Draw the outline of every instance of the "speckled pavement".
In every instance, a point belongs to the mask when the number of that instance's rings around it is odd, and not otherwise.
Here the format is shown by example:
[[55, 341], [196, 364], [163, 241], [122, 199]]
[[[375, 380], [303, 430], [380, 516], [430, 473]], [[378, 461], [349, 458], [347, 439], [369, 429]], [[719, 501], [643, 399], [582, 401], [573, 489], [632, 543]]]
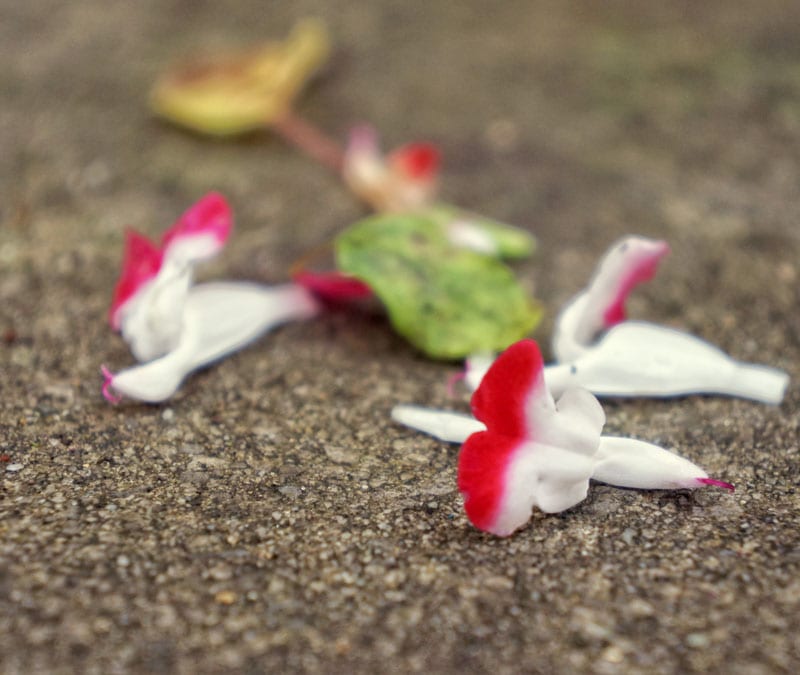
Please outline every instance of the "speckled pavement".
[[[20, 673], [648, 673], [786, 674], [800, 670], [800, 415], [800, 4], [788, 2], [626, 3], [556, 2], [237, 2], [0, 1], [0, 673]], [[100, 395], [100, 364], [122, 369], [133, 360], [105, 320], [126, 224], [155, 236], [196, 199], [214, 188], [228, 196], [236, 212], [236, 230], [224, 254], [203, 270], [206, 277], [283, 281], [289, 262], [365, 213], [332, 176], [267, 134], [229, 143], [206, 141], [153, 120], [145, 106], [147, 90], [162, 67], [185, 53], [280, 36], [308, 13], [327, 18], [338, 50], [328, 69], [303, 96], [299, 108], [309, 119], [340, 138], [356, 120], [375, 123], [389, 146], [424, 137], [441, 145], [445, 160], [442, 192], [453, 203], [529, 228], [540, 238], [539, 254], [516, 269], [549, 309], [536, 337], [546, 346], [555, 309], [584, 284], [597, 256], [618, 236], [631, 232], [668, 239], [673, 249], [655, 281], [634, 295], [630, 313], [698, 334], [738, 357], [787, 369], [794, 380], [781, 407], [717, 398], [607, 402], [608, 429], [675, 448], [737, 491], [639, 492], [594, 485], [586, 502], [558, 516], [534, 515], [529, 525], [507, 540], [484, 535], [467, 524], [455, 484], [456, 449], [391, 424], [391, 406], [404, 401], [467, 410], [467, 395], [449, 396], [445, 384], [456, 365], [429, 362], [393, 334], [379, 313], [337, 313], [279, 329], [251, 348], [192, 378], [168, 405], [107, 404]]]

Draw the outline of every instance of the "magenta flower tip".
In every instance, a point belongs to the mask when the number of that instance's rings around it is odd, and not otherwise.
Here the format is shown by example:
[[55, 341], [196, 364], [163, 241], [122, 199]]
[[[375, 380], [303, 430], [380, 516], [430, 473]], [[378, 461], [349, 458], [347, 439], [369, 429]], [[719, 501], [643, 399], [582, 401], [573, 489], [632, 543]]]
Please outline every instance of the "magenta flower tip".
[[467, 371], [463, 370], [453, 374], [448, 378], [447, 383], [447, 389], [448, 395], [452, 398], [456, 397], [455, 387], [458, 382], [465, 380]]
[[122, 397], [113, 393], [113, 383], [114, 375], [105, 365], [101, 365], [101, 372], [104, 378], [104, 382], [101, 390], [104, 398], [113, 405], [120, 403], [122, 399]]
[[711, 478], [697, 478], [696, 481], [700, 484], [706, 486], [710, 486], [717, 487], [733, 492], [735, 491], [735, 487], [731, 484], [726, 482]]

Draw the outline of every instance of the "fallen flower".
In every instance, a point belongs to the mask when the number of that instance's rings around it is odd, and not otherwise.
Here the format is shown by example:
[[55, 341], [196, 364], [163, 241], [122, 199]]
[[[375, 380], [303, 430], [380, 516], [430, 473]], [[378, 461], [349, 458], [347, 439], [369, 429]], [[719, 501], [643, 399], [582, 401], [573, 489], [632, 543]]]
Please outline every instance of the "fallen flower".
[[[573, 386], [584, 387], [599, 396], [628, 397], [669, 397], [693, 394], [717, 394], [741, 397], [776, 405], [782, 401], [789, 381], [788, 374], [776, 368], [736, 361], [716, 347], [694, 336], [666, 327], [644, 322], [624, 320], [624, 302], [630, 292], [639, 282], [652, 277], [659, 260], [668, 252], [667, 244], [638, 237], [628, 237], [612, 246], [602, 260], [588, 288], [576, 296], [557, 317], [553, 343], [554, 352], [562, 362], [546, 367], [545, 374], [548, 386], [555, 395]], [[488, 365], [486, 357], [477, 356], [467, 363], [466, 383], [474, 389]]]
[[172, 396], [188, 374], [242, 348], [272, 328], [285, 322], [310, 318], [319, 312], [319, 304], [305, 289], [295, 283], [271, 287], [242, 282], [210, 282], [193, 287], [188, 293], [182, 315], [182, 329], [178, 343], [169, 353], [148, 363], [113, 374], [104, 368], [103, 395], [113, 404], [120, 399], [115, 393], [148, 402], [160, 402]]
[[528, 522], [533, 505], [550, 514], [568, 509], [586, 498], [590, 478], [618, 486], [647, 489], [696, 488], [711, 485], [733, 490], [731, 485], [708, 477], [704, 471], [689, 461], [655, 445], [628, 438], [600, 436], [606, 418], [597, 399], [586, 390], [571, 388], [555, 403], [545, 383], [543, 362], [537, 344], [531, 340], [523, 340], [509, 347], [491, 366], [472, 398], [473, 417], [409, 406], [399, 406], [391, 412], [394, 419], [451, 442], [465, 441], [459, 456], [458, 483], [470, 521], [479, 528], [505, 537]]
[[309, 292], [300, 286], [292, 283], [274, 287], [242, 282], [216, 282], [192, 286], [194, 265], [214, 255], [222, 248], [231, 230], [232, 222], [230, 208], [222, 196], [212, 192], [190, 208], [163, 236], [161, 248], [136, 233], [128, 232], [122, 273], [115, 289], [110, 314], [111, 325], [121, 333], [137, 360], [145, 364], [113, 374], [103, 366], [103, 395], [111, 402], [117, 402], [120, 394], [150, 402], [162, 401], [174, 394], [187, 374], [241, 348], [275, 326], [290, 320], [309, 318], [319, 312], [319, 305]]
[[377, 211], [414, 211], [430, 204], [437, 193], [440, 162], [440, 153], [434, 145], [427, 143], [413, 143], [401, 147], [384, 157], [380, 149], [376, 131], [370, 126], [362, 125], [352, 130], [345, 150], [342, 171], [343, 178], [352, 191]]
[[120, 332], [138, 361], [148, 361], [164, 354], [176, 347], [181, 333], [183, 307], [191, 285], [194, 265], [217, 254], [225, 244], [232, 228], [232, 213], [226, 201], [219, 193], [209, 193], [190, 208], [162, 235], [160, 248], [137, 232], [130, 230], [126, 233], [125, 248], [121, 275], [114, 289], [109, 318], [112, 328]]
[[552, 341], [553, 352], [558, 362], [570, 362], [587, 350], [600, 333], [626, 320], [625, 303], [632, 290], [640, 283], [652, 279], [662, 258], [669, 253], [669, 245], [664, 241], [659, 241], [636, 236], [628, 236], [612, 245], [602, 258], [587, 288], [572, 298], [558, 315]]

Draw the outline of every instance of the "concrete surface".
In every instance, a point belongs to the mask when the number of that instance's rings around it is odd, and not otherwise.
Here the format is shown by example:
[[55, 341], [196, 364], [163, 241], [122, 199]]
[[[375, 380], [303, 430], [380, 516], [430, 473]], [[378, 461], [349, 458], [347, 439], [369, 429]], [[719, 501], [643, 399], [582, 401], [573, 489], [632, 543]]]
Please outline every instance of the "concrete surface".
[[[798, 417], [800, 362], [800, 4], [786, 1], [621, 3], [563, 2], [242, 2], [0, 0], [0, 367], [0, 670], [4, 673], [430, 672], [553, 673], [789, 673], [800, 668], [800, 523]], [[610, 430], [668, 445], [737, 486], [736, 492], [635, 492], [595, 486], [586, 502], [558, 517], [535, 514], [529, 526], [505, 541], [479, 533], [465, 521], [454, 482], [457, 450], [390, 424], [388, 410], [399, 401], [466, 409], [467, 397], [449, 399], [444, 383], [456, 366], [427, 362], [393, 334], [380, 316], [336, 314], [286, 328], [190, 381], [169, 406], [107, 405], [100, 396], [99, 366], [125, 367], [133, 359], [104, 321], [126, 224], [155, 236], [200, 195], [215, 188], [229, 197], [237, 213], [236, 232], [224, 255], [207, 268], [208, 276], [280, 281], [289, 261], [364, 213], [333, 177], [266, 134], [232, 143], [210, 143], [157, 122], [146, 111], [145, 94], [161, 67], [192, 51], [277, 37], [307, 13], [328, 19], [338, 51], [327, 73], [304, 95], [300, 108], [309, 119], [340, 137], [354, 121], [370, 120], [390, 145], [424, 137], [440, 143], [445, 157], [444, 194], [455, 203], [528, 227], [540, 237], [541, 253], [518, 269], [551, 312], [537, 335], [546, 344], [554, 309], [580, 287], [606, 244], [628, 231], [667, 238], [674, 249], [655, 282], [636, 295], [632, 314], [691, 330], [739, 357], [786, 368], [794, 381], [782, 407], [702, 397], [606, 404]]]

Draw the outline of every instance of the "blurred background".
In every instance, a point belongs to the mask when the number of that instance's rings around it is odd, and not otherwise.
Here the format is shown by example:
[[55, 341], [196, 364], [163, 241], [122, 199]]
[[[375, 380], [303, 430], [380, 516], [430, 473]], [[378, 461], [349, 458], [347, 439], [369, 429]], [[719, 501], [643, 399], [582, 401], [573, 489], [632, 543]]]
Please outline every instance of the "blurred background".
[[737, 357], [799, 372], [800, 3], [787, 1], [505, 2], [99, 0], [0, 2], [0, 429], [0, 452], [16, 469], [0, 476], [0, 670], [7, 672], [240, 672], [385, 670], [455, 672], [793, 672], [799, 659], [797, 386], [780, 410], [718, 398], [608, 405], [609, 429], [674, 447], [737, 487], [737, 495], [693, 498], [595, 488], [587, 504], [562, 517], [540, 518], [510, 541], [489, 539], [466, 526], [454, 481], [456, 450], [397, 429], [387, 419], [392, 404], [409, 401], [467, 410], [466, 399], [453, 402], [442, 383], [456, 369], [428, 362], [397, 337], [380, 318], [337, 315], [288, 329], [192, 381], [167, 409], [133, 405], [112, 410], [99, 398], [99, 364], [129, 364], [129, 353], [104, 322], [128, 224], [155, 236], [204, 193], [218, 189], [237, 212], [235, 235], [207, 274], [274, 282], [285, 279], [290, 262], [366, 213], [334, 176], [265, 132], [232, 141], [210, 141], [157, 120], [147, 109], [148, 91], [163, 68], [184, 56], [282, 38], [303, 16], [320, 16], [329, 26], [334, 50], [330, 62], [298, 98], [297, 112], [339, 139], [358, 121], [376, 125], [387, 149], [411, 140], [433, 140], [443, 151], [442, 193], [447, 201], [528, 229], [539, 237], [539, 253], [516, 270], [548, 308], [537, 335], [546, 346], [555, 310], [584, 285], [597, 258], [613, 240], [630, 232], [667, 239], [673, 250], [655, 281], [632, 298], [630, 313], [698, 334]]

